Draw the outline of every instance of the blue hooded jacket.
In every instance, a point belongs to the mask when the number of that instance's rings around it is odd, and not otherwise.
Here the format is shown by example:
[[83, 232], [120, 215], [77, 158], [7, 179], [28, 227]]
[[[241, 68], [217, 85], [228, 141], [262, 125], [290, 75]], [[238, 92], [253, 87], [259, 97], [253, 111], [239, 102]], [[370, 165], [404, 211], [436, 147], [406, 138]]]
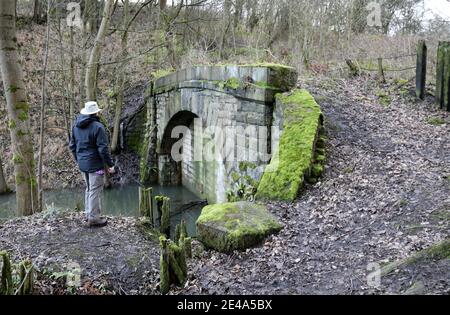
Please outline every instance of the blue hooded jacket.
[[106, 164], [109, 168], [114, 166], [109, 150], [107, 133], [98, 116], [93, 116], [79, 115], [76, 120], [73, 128], [69, 147], [82, 172], [93, 173], [104, 169]]

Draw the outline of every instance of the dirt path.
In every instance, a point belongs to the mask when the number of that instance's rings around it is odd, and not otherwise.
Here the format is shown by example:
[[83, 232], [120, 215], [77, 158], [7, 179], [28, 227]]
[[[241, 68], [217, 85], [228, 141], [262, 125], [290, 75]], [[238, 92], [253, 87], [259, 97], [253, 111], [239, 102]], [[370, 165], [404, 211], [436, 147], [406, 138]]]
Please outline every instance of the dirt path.
[[[418, 281], [422, 281], [427, 293], [450, 293], [450, 260], [424, 264], [410, 268], [383, 279], [379, 289], [369, 288], [366, 278], [368, 264], [376, 262], [382, 264], [405, 257], [414, 252], [425, 248], [449, 236], [450, 200], [450, 122], [448, 114], [431, 112], [430, 103], [413, 105], [402, 84], [387, 86], [381, 91], [369, 77], [356, 80], [335, 82], [328, 80], [310, 82], [307, 86], [316, 96], [326, 116], [329, 141], [327, 152], [328, 159], [326, 174], [321, 183], [307, 189], [295, 204], [272, 204], [271, 208], [286, 226], [281, 234], [272, 238], [262, 247], [228, 256], [207, 251], [201, 259], [190, 264], [195, 276], [183, 293], [253, 294], [336, 294], [403, 293]], [[447, 124], [435, 126], [427, 122], [430, 117], [443, 117]], [[390, 106], [382, 106], [379, 95], [384, 103], [391, 101]]]
[[[50, 279], [59, 272], [73, 269], [74, 264], [80, 266], [82, 287], [77, 293], [102, 293], [135, 294], [143, 290], [149, 293], [157, 293], [156, 288], [159, 275], [159, 246], [147, 239], [137, 230], [135, 220], [131, 218], [112, 218], [107, 227], [100, 229], [93, 229], [86, 227], [81, 213], [68, 213], [45, 215], [39, 215], [29, 218], [16, 219], [0, 225], [0, 248], [8, 250], [16, 261], [28, 258], [32, 260], [40, 272], [48, 277], [49, 281], [42, 280], [39, 284], [41, 293], [52, 294], [59, 289]], [[90, 292], [83, 292], [89, 285]], [[104, 291], [98, 291], [101, 287]]]

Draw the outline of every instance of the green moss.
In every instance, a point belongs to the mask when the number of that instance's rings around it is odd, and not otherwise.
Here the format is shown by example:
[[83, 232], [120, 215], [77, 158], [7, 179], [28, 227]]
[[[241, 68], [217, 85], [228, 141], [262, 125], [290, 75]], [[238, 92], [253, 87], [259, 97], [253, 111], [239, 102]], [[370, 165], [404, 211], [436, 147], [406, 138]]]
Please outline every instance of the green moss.
[[239, 164], [239, 168], [241, 172], [245, 172], [249, 170], [253, 170], [257, 168], [257, 165], [255, 163], [247, 162], [240, 162]]
[[160, 246], [161, 250], [160, 259], [160, 288], [161, 294], [167, 294], [170, 290], [170, 278], [169, 267], [168, 246], [168, 242], [166, 238], [162, 236], [160, 238]]
[[320, 163], [324, 163], [326, 159], [325, 155], [321, 154], [317, 154], [316, 158], [315, 159], [316, 162]]
[[160, 69], [156, 71], [151, 73], [153, 80], [157, 80], [158, 79], [169, 75], [175, 72], [175, 70], [173, 69]]
[[13, 129], [16, 128], [16, 121], [14, 120], [9, 120], [8, 123], [8, 127], [9, 129]]
[[19, 284], [19, 288], [18, 295], [30, 295], [33, 293], [34, 285], [34, 268], [32, 262], [28, 260], [25, 260], [19, 264], [19, 282], [21, 286]]
[[146, 135], [144, 138], [144, 142], [140, 148], [139, 147], [140, 165], [140, 181], [143, 183], [147, 183], [149, 178], [150, 178], [150, 173], [154, 170], [148, 168], [148, 158], [149, 158], [147, 153], [149, 148], [150, 142], [150, 137]]
[[267, 63], [263, 63], [259, 66], [270, 68], [272, 70], [270, 76], [269, 80], [271, 85], [283, 91], [288, 91], [295, 87], [298, 78], [298, 74], [295, 68], [283, 65]]
[[108, 98], [112, 99], [116, 98], [118, 94], [117, 91], [114, 90], [114, 89], [110, 89], [106, 91], [106, 94]]
[[31, 176], [29, 180], [29, 183], [32, 188], [37, 187], [37, 181], [36, 177], [32, 176]]
[[[170, 234], [170, 198], [166, 197], [163, 197], [161, 211], [162, 209], [161, 223], [160, 230], [161, 234], [166, 234], [169, 238]], [[156, 199], [159, 201], [161, 200]]]
[[14, 164], [22, 164], [24, 162], [22, 157], [20, 155], [16, 154], [14, 154], [12, 160]]
[[278, 71], [279, 70], [284, 70], [295, 71], [295, 68], [286, 65], [273, 63], [253, 63], [255, 64], [251, 64], [241, 65], [244, 67], [257, 67], [270, 68], [270, 69]]
[[[12, 93], [16, 93], [20, 88], [17, 87], [13, 85], [11, 85], [8, 90], [8, 91]], [[16, 49], [11, 49], [14, 50]], [[7, 48], [6, 49], [7, 51]]]
[[326, 143], [328, 139], [324, 136], [322, 134], [322, 137], [321, 135], [317, 141], [316, 146], [317, 149], [322, 149], [324, 150], [326, 146]]
[[28, 102], [23, 101], [21, 102], [17, 102], [14, 107], [15, 110], [17, 111], [21, 111], [28, 112], [29, 110], [29, 106]]
[[437, 261], [445, 259], [450, 259], [450, 239], [446, 239], [442, 241], [433, 245], [428, 248], [421, 251], [415, 253], [408, 257], [404, 259], [399, 261], [393, 262], [383, 267], [381, 271], [382, 276], [385, 276], [398, 269], [404, 266], [415, 264], [419, 262], [426, 261]]
[[221, 89], [229, 89], [236, 90], [242, 87], [242, 82], [237, 78], [233, 77], [225, 81], [221, 81], [215, 82]]
[[319, 106], [311, 95], [305, 90], [296, 90], [291, 93], [283, 95], [277, 94], [277, 104], [283, 107], [284, 125], [284, 129], [280, 141], [279, 149], [275, 153], [271, 163], [266, 170], [260, 183], [256, 197], [258, 199], [264, 199], [288, 201], [294, 201], [304, 183], [305, 176], [309, 175], [315, 155], [315, 143], [323, 119], [321, 110]]
[[8, 253], [5, 251], [0, 251], [0, 256], [2, 259], [1, 281], [0, 291], [0, 295], [12, 295], [14, 290], [13, 286], [12, 273], [11, 262]]
[[24, 137], [25, 136], [29, 134], [27, 133], [22, 130], [18, 130], [17, 132], [17, 136], [20, 138]]
[[185, 254], [183, 249], [179, 246], [171, 241], [169, 241], [168, 249], [169, 253], [169, 258], [170, 266], [169, 273], [175, 276], [176, 280], [175, 283], [179, 285], [183, 286], [186, 281], [187, 275], [187, 267]]
[[[445, 211], [437, 211], [432, 213], [432, 217], [438, 220], [446, 221], [450, 221], [450, 212], [447, 210], [443, 210]], [[450, 181], [450, 178], [449, 179]]]
[[28, 120], [29, 117], [28, 112], [29, 111], [20, 111], [18, 115], [18, 118], [20, 121], [24, 121]]
[[425, 250], [425, 257], [428, 258], [436, 260], [446, 259], [450, 259], [450, 239], [446, 239], [446, 240], [434, 245], [429, 248]]
[[316, 154], [319, 155], [325, 156], [325, 149], [321, 148], [317, 148], [316, 150]]
[[446, 122], [443, 118], [439, 117], [431, 117], [427, 119], [427, 123], [434, 126], [440, 126], [446, 124]]
[[324, 169], [323, 165], [319, 164], [315, 164], [312, 169], [311, 174], [311, 176], [317, 178], [321, 177], [324, 171]]
[[239, 213], [239, 208], [233, 203], [227, 203], [223, 204], [219, 204], [205, 207], [202, 211], [201, 215], [197, 222], [197, 224], [212, 222], [217, 222], [225, 220], [225, 221], [230, 217], [234, 215]]
[[282, 227], [270, 214], [265, 206], [244, 202], [228, 203], [209, 206], [204, 208], [200, 217], [197, 222], [197, 227], [199, 238], [204, 244], [221, 252], [229, 252], [235, 250], [242, 250], [255, 245], [269, 235], [280, 231]]
[[399, 79], [394, 79], [394, 82], [397, 84], [401, 86], [407, 85], [409, 84], [409, 80], [405, 79], [397, 78]]
[[379, 89], [376, 93], [376, 95], [379, 99], [380, 100], [380, 104], [385, 107], [389, 107], [391, 104], [392, 100], [388, 93], [387, 93], [383, 90]]
[[[148, 139], [146, 139], [146, 133], [144, 132], [137, 132], [133, 134], [130, 134], [126, 139], [126, 144], [128, 149], [134, 152], [139, 154], [141, 157], [145, 155], [148, 147]], [[139, 122], [145, 122], [146, 120], [146, 111], [142, 111], [136, 116], [136, 120], [139, 124]]]
[[241, 179], [241, 175], [240, 174], [236, 172], [232, 172], [231, 176], [231, 180], [232, 178], [233, 182], [237, 182]]

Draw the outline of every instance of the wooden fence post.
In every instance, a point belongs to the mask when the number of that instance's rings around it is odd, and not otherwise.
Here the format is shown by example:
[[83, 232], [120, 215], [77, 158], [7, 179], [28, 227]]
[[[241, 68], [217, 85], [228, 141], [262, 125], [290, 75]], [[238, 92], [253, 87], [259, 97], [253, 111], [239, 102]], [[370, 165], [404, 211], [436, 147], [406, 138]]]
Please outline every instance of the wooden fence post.
[[438, 107], [445, 110], [450, 111], [450, 42], [439, 42], [437, 57], [437, 63], [436, 86], [436, 94], [435, 92], [436, 103]]
[[139, 189], [139, 207], [140, 215], [144, 217], [149, 218], [152, 225], [154, 225], [153, 213], [152, 200], [152, 195], [153, 189], [151, 188], [146, 189], [141, 187]]
[[157, 215], [156, 222], [156, 226], [160, 227], [161, 226], [162, 210], [163, 203], [164, 199], [164, 196], [156, 196], [155, 198], [157, 209]]
[[383, 63], [382, 58], [378, 58], [378, 76], [380, 83], [386, 83], [385, 74], [384, 75]]
[[157, 205], [158, 219], [159, 227], [161, 234], [166, 235], [167, 238], [170, 238], [170, 198], [163, 196], [156, 196], [155, 198]]
[[424, 100], [425, 96], [426, 84], [427, 62], [427, 48], [426, 44], [424, 40], [420, 40], [418, 45], [417, 52], [417, 56], [416, 79], [416, 95], [418, 99]]
[[161, 237], [160, 240], [160, 246], [161, 250], [160, 259], [160, 290], [163, 295], [167, 294], [170, 290], [170, 269], [169, 250], [168, 246], [169, 242], [165, 237]]
[[161, 227], [160, 232], [170, 238], [170, 198], [165, 197], [163, 203], [162, 208]]
[[443, 109], [450, 112], [450, 42], [447, 42], [446, 45], [444, 53], [445, 53], [444, 57], [445, 59], [444, 66], [443, 95], [443, 104], [442, 109]]

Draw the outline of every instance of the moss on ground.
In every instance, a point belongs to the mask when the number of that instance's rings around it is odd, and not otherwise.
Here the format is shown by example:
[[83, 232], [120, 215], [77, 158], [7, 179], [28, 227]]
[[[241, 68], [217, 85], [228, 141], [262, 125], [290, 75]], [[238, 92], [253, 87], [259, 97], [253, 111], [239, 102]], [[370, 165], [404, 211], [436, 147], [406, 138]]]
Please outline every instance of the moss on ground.
[[210, 248], [213, 248], [221, 252], [230, 252], [234, 250], [244, 250], [259, 243], [266, 237], [271, 234], [278, 232], [283, 228], [268, 211], [266, 207], [262, 205], [253, 204], [248, 202], [239, 202], [235, 203], [227, 203], [208, 206], [204, 208], [200, 217], [197, 222], [198, 237], [200, 241]]
[[427, 119], [427, 123], [434, 126], [440, 126], [446, 124], [446, 120], [440, 117], [431, 117]]
[[428, 248], [419, 252], [417, 252], [406, 258], [402, 260], [391, 263], [383, 267], [381, 271], [381, 275], [385, 276], [404, 266], [412, 265], [421, 261], [426, 261], [430, 260], [437, 261], [445, 259], [450, 259], [450, 238], [448, 238], [436, 244], [435, 244]]
[[385, 91], [381, 89], [379, 89], [378, 91], [377, 89], [376, 95], [379, 99], [381, 105], [385, 107], [389, 107], [391, 105], [392, 99], [389, 94]]
[[[279, 149], [275, 153], [271, 163], [264, 174], [258, 189], [256, 199], [262, 199], [288, 201], [293, 201], [297, 196], [305, 181], [305, 177], [309, 176], [312, 168], [315, 156], [316, 141], [323, 119], [321, 109], [309, 92], [305, 90], [296, 90], [289, 94], [277, 94], [277, 104], [283, 107], [284, 125], [284, 129], [280, 141]], [[316, 160], [324, 161], [324, 156], [319, 156]], [[325, 139], [321, 139], [323, 147]]]

